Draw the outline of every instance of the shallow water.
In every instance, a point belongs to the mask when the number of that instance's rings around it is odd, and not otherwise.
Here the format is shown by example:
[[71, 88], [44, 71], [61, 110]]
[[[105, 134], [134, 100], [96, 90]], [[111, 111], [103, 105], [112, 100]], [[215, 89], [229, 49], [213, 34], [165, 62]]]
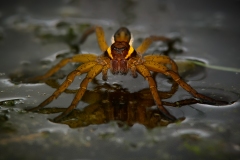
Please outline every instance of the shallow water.
[[[239, 55], [240, 27], [239, 16], [239, 1], [205, 1], [191, 2], [187, 0], [179, 1], [175, 0], [167, 1], [138, 1], [126, 0], [119, 2], [107, 0], [103, 1], [50, 1], [33, 2], [26, 0], [22, 0], [12, 4], [6, 2], [0, 6], [0, 147], [0, 159], [185, 159], [189, 158], [202, 159], [238, 159], [240, 152], [240, 130], [239, 123], [240, 106], [239, 96], [240, 90]], [[229, 102], [229, 105], [218, 106], [203, 104], [196, 104], [186, 105], [180, 108], [166, 107], [177, 118], [185, 117], [184, 121], [169, 124], [155, 109], [155, 105], [149, 93], [147, 82], [140, 76], [134, 80], [130, 75], [124, 76], [119, 75], [115, 76], [110, 75], [106, 85], [99, 75], [94, 83], [89, 84], [88, 90], [74, 113], [65, 119], [64, 124], [58, 124], [50, 121], [66, 108], [70, 104], [79, 85], [84, 76], [77, 78], [71, 86], [56, 100], [39, 113], [26, 112], [24, 109], [36, 106], [52, 94], [56, 87], [62, 82], [65, 75], [75, 68], [75, 64], [69, 65], [47, 82], [34, 84], [20, 83], [25, 78], [40, 75], [64, 57], [72, 56], [77, 49], [82, 53], [93, 53], [100, 54], [95, 37], [91, 35], [83, 45], [79, 46], [74, 45], [79, 36], [90, 26], [96, 24], [103, 27], [109, 43], [112, 35], [119, 26], [126, 26], [131, 30], [135, 40], [134, 47], [138, 46], [142, 39], [150, 35], [164, 35], [172, 37], [178, 36], [182, 39], [182, 43], [178, 43], [175, 47], [183, 52], [171, 52], [170, 56], [178, 62], [182, 77], [199, 92], [209, 96]], [[158, 74], [156, 78], [159, 90], [167, 92], [171, 89], [172, 82], [165, 77]], [[186, 91], [179, 87], [174, 95], [163, 101], [172, 102], [192, 98]], [[155, 54], [166, 49], [165, 45], [157, 42], [146, 52]], [[200, 66], [195, 63], [185, 60], [196, 60], [205, 66]], [[127, 113], [133, 117], [126, 121]], [[230, 71], [223, 70], [230, 66]], [[168, 95], [163, 93], [162, 97]], [[144, 107], [151, 108], [146, 110]]]

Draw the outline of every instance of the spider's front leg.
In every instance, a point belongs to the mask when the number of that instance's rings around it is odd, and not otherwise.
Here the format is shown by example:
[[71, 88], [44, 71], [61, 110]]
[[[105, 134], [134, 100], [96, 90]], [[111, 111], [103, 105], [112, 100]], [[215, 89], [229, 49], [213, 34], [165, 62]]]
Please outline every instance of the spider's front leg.
[[[69, 58], [66, 58], [62, 60], [56, 65], [48, 71], [48, 72], [41, 76], [39, 76], [32, 78], [26, 80], [26, 82], [35, 82], [43, 80], [48, 78], [58, 71], [67, 64], [72, 62], [85, 63], [91, 61], [96, 61], [97, 57], [96, 55], [90, 54], [80, 54]], [[94, 30], [96, 33], [96, 35], [98, 43], [100, 48], [103, 52], [107, 50], [108, 48], [108, 46], [105, 39], [104, 32], [102, 28], [103, 27], [96, 26], [92, 28], [88, 31], [83, 36], [81, 39], [80, 43], [84, 43], [81, 41], [85, 41], [86, 37], [87, 39], [88, 34], [91, 34]]]
[[108, 45], [107, 45], [103, 29], [101, 28], [103, 27], [96, 26], [95, 30], [97, 38], [98, 43], [101, 50], [104, 52], [108, 49]]
[[155, 62], [162, 64], [167, 65], [165, 64], [169, 64], [171, 65], [171, 69], [175, 72], [178, 73], [178, 67], [176, 63], [170, 58], [168, 56], [162, 55], [146, 55], [148, 56], [144, 56], [144, 60], [150, 62], [152, 61], [153, 63], [157, 63]]
[[61, 114], [55, 118], [54, 119], [55, 123], [56, 122], [60, 120], [64, 117], [68, 115], [72, 110], [76, 108], [77, 104], [78, 104], [82, 97], [85, 92], [89, 82], [93, 79], [102, 71], [103, 67], [104, 66], [100, 64], [96, 64], [96, 65], [92, 67], [92, 68], [88, 73], [87, 75], [82, 82], [81, 81], [80, 87], [73, 100], [70, 106]]
[[108, 46], [105, 39], [104, 31], [103, 31], [102, 27], [98, 26], [93, 26], [95, 27], [92, 27], [85, 31], [80, 39], [79, 44], [80, 44], [84, 43], [88, 36], [95, 32], [96, 33], [96, 37], [100, 48], [101, 50], [101, 51], [105, 52], [107, 50]]
[[97, 64], [97, 62], [89, 62], [87, 63], [86, 63], [80, 66], [69, 74], [66, 79], [53, 94], [40, 104], [36, 107], [29, 109], [26, 110], [29, 111], [36, 111], [42, 108], [51, 102], [59, 96], [73, 81], [75, 77], [83, 73], [84, 73], [88, 72], [91, 68]]
[[136, 68], [139, 73], [149, 82], [150, 89], [155, 102], [157, 105], [157, 106], [161, 112], [162, 113], [171, 120], [175, 121], [176, 119], [175, 117], [170, 114], [167, 110], [168, 109], [165, 109], [159, 96], [156, 84], [154, 80], [151, 75], [150, 71], [143, 65], [136, 65]]

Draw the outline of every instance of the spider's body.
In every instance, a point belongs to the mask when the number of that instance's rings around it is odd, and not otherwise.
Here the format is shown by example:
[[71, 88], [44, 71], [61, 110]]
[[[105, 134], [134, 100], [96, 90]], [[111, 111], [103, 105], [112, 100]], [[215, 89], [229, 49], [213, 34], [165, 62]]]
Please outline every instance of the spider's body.
[[108, 58], [112, 59], [110, 61], [110, 69], [113, 74], [119, 74], [117, 73], [126, 74], [128, 71], [128, 64], [127, 66], [128, 59], [126, 59], [124, 58], [128, 55], [129, 45], [129, 44], [125, 42], [115, 42], [115, 43], [111, 45], [110, 52], [111, 50], [110, 54], [107, 50], [107, 54], [112, 56]]
[[[99, 46], [103, 53], [103, 54], [99, 56], [92, 54], [81, 54], [73, 56], [74, 57], [64, 59], [42, 76], [36, 77], [32, 80], [37, 81], [42, 80], [48, 78], [69, 62], [77, 62], [82, 64], [69, 74], [66, 79], [56, 91], [48, 98], [44, 101], [38, 106], [28, 110], [35, 111], [45, 106], [55, 99], [71, 84], [75, 77], [83, 73], [88, 73], [82, 82], [81, 81], [80, 87], [73, 100], [70, 106], [60, 115], [53, 120], [58, 121], [63, 117], [67, 115], [76, 107], [78, 103], [81, 99], [86, 90], [88, 83], [100, 73], [102, 72], [103, 80], [107, 80], [107, 73], [109, 68], [112, 74], [121, 74], [125, 75], [130, 70], [133, 77], [137, 77], [137, 72], [143, 76], [148, 82], [154, 100], [161, 113], [168, 117], [171, 120], [175, 120], [177, 119], [173, 116], [163, 107], [162, 102], [158, 94], [157, 86], [155, 81], [152, 77], [150, 71], [157, 72], [164, 74], [167, 76], [169, 76], [183, 88], [197, 98], [214, 103], [218, 103], [220, 102], [213, 99], [203, 95], [199, 93], [184, 81], [180, 77], [178, 73], [178, 68], [175, 62], [167, 56], [159, 55], [152, 55], [142, 56], [152, 42], [160, 40], [167, 42], [171, 40], [164, 37], [157, 36], [153, 36], [146, 38], [138, 48], [135, 50], [131, 44], [131, 33], [127, 28], [123, 27], [118, 30], [114, 35], [114, 40], [111, 46], [108, 46], [105, 39], [103, 31], [101, 27], [95, 27], [95, 30]], [[170, 65], [170, 68], [166, 67]]]
[[127, 28], [123, 27], [122, 26], [114, 35], [114, 43], [109, 47], [105, 53], [105, 55], [109, 57], [111, 59], [110, 62], [110, 69], [112, 73], [112, 74], [116, 74], [120, 73], [124, 75], [128, 73], [129, 68], [128, 67], [128, 61], [131, 57], [135, 57], [137, 54], [135, 50], [133, 48], [129, 43], [131, 39], [131, 35], [129, 30]]

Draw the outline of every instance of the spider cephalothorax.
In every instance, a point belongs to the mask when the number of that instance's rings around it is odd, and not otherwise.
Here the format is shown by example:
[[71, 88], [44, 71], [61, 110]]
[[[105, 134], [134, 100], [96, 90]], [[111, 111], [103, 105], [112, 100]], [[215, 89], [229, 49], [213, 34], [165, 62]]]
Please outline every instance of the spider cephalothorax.
[[130, 32], [127, 28], [123, 27], [122, 26], [114, 35], [114, 40], [113, 44], [109, 47], [105, 53], [105, 55], [108, 55], [111, 60], [110, 61], [110, 69], [113, 74], [117, 74], [119, 73], [124, 74], [124, 75], [128, 73], [129, 68], [127, 67], [129, 66], [128, 63], [129, 58], [133, 56], [136, 56], [137, 53], [136, 52], [130, 44], [131, 36]]
[[44, 101], [38, 106], [34, 108], [28, 109], [31, 111], [35, 111], [45, 106], [58, 97], [73, 81], [75, 77], [83, 73], [87, 73], [86, 77], [83, 80], [80, 85], [79, 89], [74, 98], [70, 106], [60, 115], [53, 120], [58, 122], [61, 118], [67, 116], [75, 108], [85, 92], [89, 82], [91, 82], [98, 74], [103, 73], [103, 80], [107, 80], [107, 75], [109, 68], [114, 75], [120, 73], [124, 75], [130, 70], [134, 78], [137, 76], [137, 72], [141, 75], [148, 81], [150, 90], [152, 94], [154, 100], [160, 112], [174, 122], [177, 119], [173, 116], [165, 109], [159, 96], [156, 83], [151, 74], [151, 71], [161, 73], [167, 76], [169, 76], [184, 89], [197, 98], [206, 101], [217, 104], [223, 103], [220, 101], [218, 101], [206, 96], [199, 93], [184, 81], [181, 78], [178, 73], [178, 68], [175, 62], [167, 56], [161, 55], [152, 55], [142, 56], [152, 42], [161, 40], [167, 42], [172, 40], [165, 37], [157, 36], [151, 36], [145, 39], [142, 43], [138, 48], [134, 49], [131, 44], [131, 33], [127, 28], [123, 27], [118, 30], [114, 35], [113, 44], [110, 46], [107, 45], [104, 35], [104, 32], [102, 28], [97, 26], [94, 29], [96, 33], [97, 39], [99, 46], [103, 53], [103, 54], [98, 56], [94, 54], [79, 54], [69, 58], [64, 59], [42, 76], [36, 77], [31, 80], [35, 81], [44, 80], [52, 75], [68, 63], [73, 62], [81, 63], [81, 65], [79, 66], [66, 77], [66, 79], [51, 96]]

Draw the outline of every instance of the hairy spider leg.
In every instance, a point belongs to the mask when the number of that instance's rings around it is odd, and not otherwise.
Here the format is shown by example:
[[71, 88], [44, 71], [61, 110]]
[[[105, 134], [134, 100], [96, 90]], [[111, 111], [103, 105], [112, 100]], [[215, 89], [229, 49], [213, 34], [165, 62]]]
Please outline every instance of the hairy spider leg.
[[141, 64], [137, 65], [136, 64], [136, 68], [139, 73], [148, 81], [151, 92], [154, 100], [157, 105], [157, 106], [161, 112], [162, 113], [167, 117], [172, 120], [174, 121], [177, 119], [173, 116], [172, 116], [162, 104], [162, 102], [159, 96], [156, 84], [154, 80], [151, 75], [150, 71], [143, 65], [139, 65]]
[[[168, 91], [158, 91], [159, 97], [162, 99], [167, 99], [171, 97], [172, 97], [173, 94], [176, 93], [177, 89], [178, 91], [178, 86], [179, 86], [177, 82], [173, 81], [172, 84], [171, 89]], [[139, 96], [144, 99], [152, 99], [152, 95], [150, 91], [148, 90], [150, 89], [144, 89], [138, 92], [141, 94]]]
[[172, 97], [173, 95], [174, 94], [175, 94], [178, 89], [178, 85], [179, 87], [178, 82], [177, 84], [174, 80], [172, 83], [173, 83], [171, 87], [170, 91], [158, 91], [158, 93], [159, 93], [161, 98], [163, 99], [167, 99]]
[[175, 102], [170, 102], [162, 101], [163, 105], [174, 107], [179, 107], [183, 106], [188, 105], [199, 103], [201, 103], [201, 101], [193, 98], [189, 98], [189, 99], [180, 100]]
[[108, 65], [105, 65], [102, 70], [102, 79], [105, 81], [107, 81], [108, 77], [107, 78], [107, 74], [109, 67]]
[[[59, 96], [73, 81], [75, 77], [83, 73], [85, 73], [89, 71], [90, 70], [92, 71], [94, 69], [93, 67], [98, 63], [96, 62], [90, 62], [83, 64], [69, 74], [66, 78], [66, 79], [54, 93], [44, 101], [36, 107], [29, 109], [27, 110], [30, 111], [36, 111], [40, 109], [41, 108], [42, 108], [51, 102]], [[92, 67], [93, 69], [91, 69]]]
[[161, 64], [169, 64], [171, 65], [171, 69], [175, 72], [178, 73], [178, 67], [176, 63], [170, 58], [168, 56], [162, 55], [146, 55], [148, 56], [144, 56], [144, 59], [149, 62], [151, 61], [160, 63]]
[[67, 64], [73, 62], [84, 63], [92, 61], [96, 61], [97, 57], [96, 55], [92, 54], [80, 54], [78, 55], [74, 55], [73, 57], [69, 58], [62, 59], [60, 62], [53, 67], [47, 72], [43, 75], [28, 79], [27, 82], [34, 82], [43, 80], [48, 78], [58, 71]]
[[172, 41], [172, 39], [162, 36], [151, 36], [145, 39], [144, 40], [136, 50], [138, 54], [142, 55], [143, 54], [144, 54], [149, 47], [153, 42], [158, 41], [168, 42]]
[[200, 99], [205, 100], [209, 102], [211, 102], [215, 104], [226, 104], [222, 101], [218, 101], [216, 100], [206, 96], [199, 93], [188, 84], [184, 81], [181, 78], [178, 73], [174, 72], [175, 71], [170, 70], [166, 67], [165, 66], [153, 61], [145, 61], [144, 64], [148, 69], [155, 72], [159, 72], [164, 74], [168, 76], [171, 76], [174, 81], [176, 82], [184, 89], [195, 97]]
[[[97, 57], [96, 55], [92, 54], [81, 54], [77, 55], [72, 56], [74, 57], [66, 58], [62, 60], [56, 65], [48, 71], [48, 72], [41, 76], [39, 76], [26, 80], [26, 82], [35, 82], [40, 81], [46, 79], [51, 76], [58, 71], [67, 64], [73, 62], [85, 63], [91, 61], [95, 61]], [[105, 39], [104, 32], [102, 28], [102, 27], [97, 26], [93, 28], [95, 28], [96, 36], [100, 48], [103, 52], [106, 51], [108, 48], [108, 46]], [[91, 34], [93, 32], [89, 31], [88, 32], [87, 34]], [[87, 38], [84, 38], [84, 42], [85, 40]], [[85, 37], [86, 37], [85, 33], [84, 36]]]
[[[176, 63], [170, 58], [168, 56], [162, 55], [146, 55], [148, 56], [144, 56], [144, 60], [150, 62], [152, 61], [155, 62], [162, 64], [169, 64], [171, 65], [171, 69], [175, 72], [178, 73], [178, 67]], [[178, 87], [178, 83], [177, 83], [174, 81], [170, 91], [166, 92], [164, 92], [158, 91], [158, 92], [160, 95], [162, 99], [166, 99], [169, 98], [177, 91]]]
[[105, 52], [108, 48], [110, 46], [107, 45], [103, 29], [101, 28], [103, 27], [96, 26], [95, 30], [98, 43], [101, 50], [101, 51]]
[[98, 43], [101, 50], [101, 51], [105, 52], [107, 50], [108, 46], [106, 42], [104, 32], [102, 28], [103, 27], [97, 26], [93, 26], [95, 27], [92, 27], [86, 30], [82, 35], [79, 41], [79, 44], [83, 44], [85, 42], [89, 35], [90, 35], [95, 32]]
[[80, 87], [75, 96], [70, 106], [61, 114], [55, 118], [54, 117], [54, 121], [56, 121], [56, 122], [60, 120], [64, 117], [68, 115], [68, 114], [72, 112], [73, 108], [74, 110], [81, 99], [87, 88], [89, 82], [93, 81], [91, 80], [93, 79], [102, 71], [103, 67], [103, 65], [99, 64], [95, 64], [97, 65], [94, 65], [82, 82], [81, 81]]

